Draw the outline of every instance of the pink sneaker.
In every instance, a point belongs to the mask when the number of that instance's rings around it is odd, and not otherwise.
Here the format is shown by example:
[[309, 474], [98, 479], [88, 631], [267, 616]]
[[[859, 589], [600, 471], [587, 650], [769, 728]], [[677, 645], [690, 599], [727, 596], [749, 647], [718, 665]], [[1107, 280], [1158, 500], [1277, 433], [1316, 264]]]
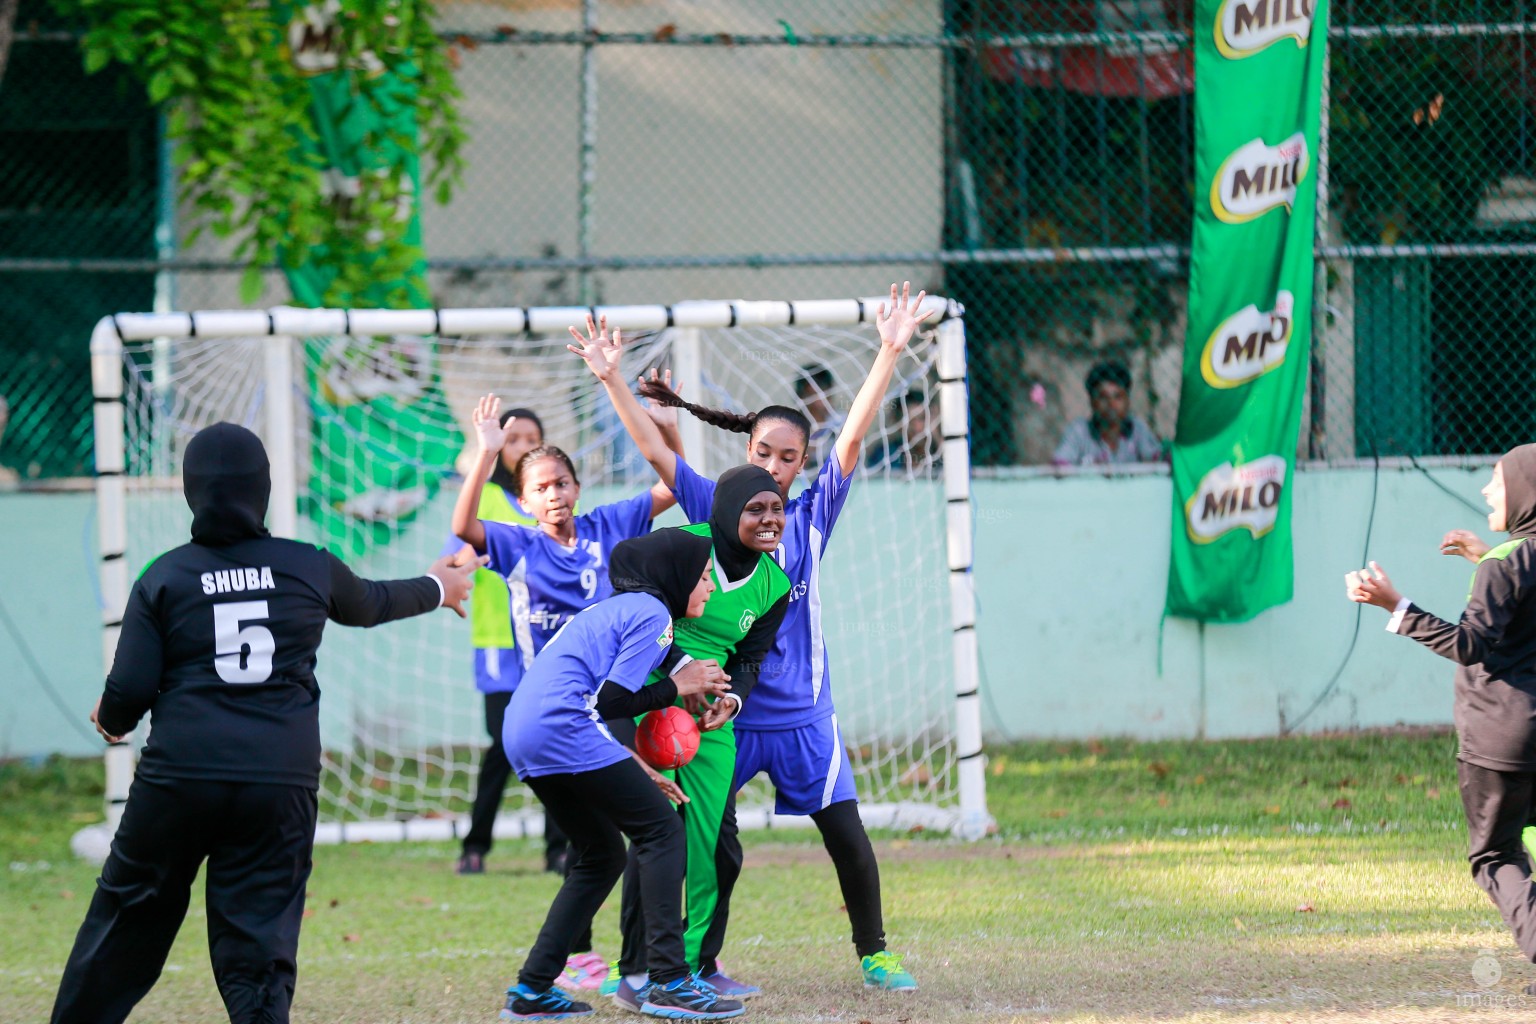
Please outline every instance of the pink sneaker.
[[555, 984], [565, 989], [573, 991], [596, 991], [600, 988], [609, 971], [609, 964], [600, 956], [591, 952], [573, 954], [568, 960], [562, 972], [555, 980]]

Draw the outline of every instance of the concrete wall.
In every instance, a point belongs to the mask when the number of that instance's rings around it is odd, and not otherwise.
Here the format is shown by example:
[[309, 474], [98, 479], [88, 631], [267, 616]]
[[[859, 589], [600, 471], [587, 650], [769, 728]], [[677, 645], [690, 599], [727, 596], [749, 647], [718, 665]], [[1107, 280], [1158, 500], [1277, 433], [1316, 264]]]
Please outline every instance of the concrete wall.
[[[1479, 517], [1413, 468], [1302, 470], [1295, 486], [1296, 597], [1242, 625], [1201, 627], [1183, 620], [1162, 620], [1171, 508], [1166, 476], [1027, 478], [975, 482], [977, 572], [986, 723], [992, 737], [1158, 737], [1271, 735], [1298, 720], [1324, 691], [1350, 647], [1357, 611], [1343, 598], [1342, 573], [1359, 565], [1375, 490], [1370, 556], [1385, 565], [1402, 590], [1430, 609], [1454, 617], [1463, 603], [1472, 565], [1437, 554], [1437, 539], [1449, 528], [1487, 529]], [[9, 629], [0, 629], [0, 756], [99, 749], [79, 731], [100, 687], [99, 606], [95, 591], [93, 499], [85, 494], [0, 496], [0, 601], [68, 712], [54, 705]], [[1306, 730], [1449, 722], [1451, 665], [1384, 631], [1386, 614], [1367, 608], [1344, 673], [1328, 696], [1299, 724]], [[915, 514], [909, 501], [898, 516], [895, 496], [873, 487], [855, 494], [828, 556], [828, 606], [829, 644], [845, 653], [881, 623], [855, 594], [864, 558], [900, 558], [911, 535], [935, 533], [940, 514]], [[935, 672], [945, 668], [941, 574], [931, 565], [914, 563], [900, 575], [908, 598], [935, 605], [922, 637], [881, 635], [879, 645], [891, 657], [921, 656]], [[856, 671], [834, 666], [839, 703], [846, 716], [878, 723], [881, 700], [881, 669], [865, 660]], [[1431, 470], [1450, 491], [1477, 505], [1487, 468]], [[478, 728], [476, 707], [466, 679], [444, 690], [462, 696], [465, 728]], [[345, 665], [348, 632], [339, 630], [328, 664]]]
[[[979, 612], [989, 727], [999, 735], [1069, 737], [1108, 735], [1159, 737], [1272, 735], [1307, 712], [1344, 660], [1355, 629], [1356, 610], [1343, 596], [1343, 574], [1360, 563], [1373, 501], [1373, 471], [1368, 468], [1303, 471], [1296, 475], [1293, 535], [1296, 553], [1295, 599], [1244, 624], [1207, 626], [1163, 617], [1171, 509], [1170, 482], [1166, 476], [1121, 478], [1079, 477], [976, 482]], [[1404, 592], [1431, 610], [1454, 619], [1464, 602], [1472, 565], [1438, 554], [1438, 540], [1448, 528], [1470, 528], [1488, 537], [1485, 522], [1413, 468], [1382, 468], [1377, 483], [1370, 552]], [[1452, 665], [1385, 631], [1386, 614], [1364, 607], [1357, 641], [1337, 685], [1300, 725], [1306, 730], [1449, 722]], [[1432, 469], [1436, 479], [1477, 506], [1488, 469]]]

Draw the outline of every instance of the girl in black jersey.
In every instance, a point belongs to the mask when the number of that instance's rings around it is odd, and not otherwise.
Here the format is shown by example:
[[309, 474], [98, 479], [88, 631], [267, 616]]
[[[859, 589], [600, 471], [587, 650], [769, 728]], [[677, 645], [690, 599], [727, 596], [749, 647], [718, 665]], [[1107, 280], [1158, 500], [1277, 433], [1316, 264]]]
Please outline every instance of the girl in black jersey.
[[383, 582], [360, 579], [332, 554], [311, 545], [271, 537], [263, 524], [271, 488], [267, 456], [256, 434], [222, 422], [198, 432], [184, 451], [184, 490], [193, 514], [190, 542], [159, 556], [142, 573], [129, 595], [113, 664], [91, 719], [104, 738], [115, 743], [152, 710], [154, 721], [116, 835], [62, 977], [52, 1015], [53, 1024], [113, 1024], [124, 1020], [157, 979], [187, 910], [192, 882], [205, 860], [210, 960], [231, 1022], [287, 1022], [296, 978], [296, 953], [314, 837], [320, 762], [316, 652], [327, 621], [367, 627], [448, 606], [461, 614], [478, 561], [440, 559], [420, 578]]
[[1522, 834], [1536, 811], [1536, 444], [1513, 448], [1495, 465], [1491, 480], [1481, 491], [1492, 510], [1487, 519], [1491, 530], [1509, 533], [1509, 540], [1490, 549], [1466, 531], [1451, 531], [1440, 543], [1444, 554], [1461, 554], [1477, 563], [1465, 610], [1456, 622], [1442, 620], [1401, 595], [1377, 563], [1347, 576], [1348, 595], [1353, 601], [1375, 605], [1392, 613], [1386, 629], [1411, 638], [1456, 664], [1453, 711], [1459, 740], [1457, 771], [1469, 836], [1469, 861], [1472, 875], [1499, 910], [1523, 954], [1536, 963], [1536, 891]]

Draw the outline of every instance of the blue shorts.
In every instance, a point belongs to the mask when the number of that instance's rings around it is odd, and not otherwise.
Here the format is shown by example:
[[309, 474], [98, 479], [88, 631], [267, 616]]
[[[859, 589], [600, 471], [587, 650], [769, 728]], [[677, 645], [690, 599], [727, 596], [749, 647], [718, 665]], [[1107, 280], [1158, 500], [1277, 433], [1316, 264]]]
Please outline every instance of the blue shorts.
[[780, 814], [809, 815], [837, 802], [856, 799], [856, 786], [835, 715], [799, 728], [784, 730], [752, 730], [735, 727], [737, 750], [732, 792], [737, 791], [760, 772], [766, 772], [776, 791], [775, 811]]

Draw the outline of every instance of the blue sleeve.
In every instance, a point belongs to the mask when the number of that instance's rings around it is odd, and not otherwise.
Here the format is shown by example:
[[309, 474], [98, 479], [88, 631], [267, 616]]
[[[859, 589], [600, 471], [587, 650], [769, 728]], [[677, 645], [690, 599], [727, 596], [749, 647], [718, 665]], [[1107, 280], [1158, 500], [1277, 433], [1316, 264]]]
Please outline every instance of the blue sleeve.
[[713, 498], [716, 485], [714, 481], [700, 475], [691, 468], [682, 457], [677, 456], [675, 476], [672, 490], [681, 508], [691, 523], [707, 522], [711, 511]]
[[454, 554], [462, 548], [466, 546], [466, 542], [454, 535], [450, 535], [445, 542], [440, 551], [438, 557], [445, 557]]
[[809, 511], [810, 525], [819, 531], [822, 538], [822, 550], [824, 554], [832, 531], [851, 490], [852, 476], [845, 477], [842, 473], [839, 459], [834, 454], [822, 467], [815, 480], [804, 495]]
[[650, 532], [652, 503], [651, 492], [647, 490], [632, 498], [601, 506], [586, 515], [595, 528], [599, 542], [606, 551], [619, 541], [645, 535]]
[[638, 692], [645, 684], [651, 673], [662, 660], [671, 645], [672, 621], [657, 601], [654, 610], [630, 616], [627, 621], [616, 623], [622, 630], [620, 646], [612, 664], [599, 682], [610, 681], [632, 692]]
[[535, 529], [512, 524], [505, 524], [482, 520], [486, 541], [486, 553], [491, 558], [486, 567], [503, 575], [508, 574], [522, 557], [532, 539]]

